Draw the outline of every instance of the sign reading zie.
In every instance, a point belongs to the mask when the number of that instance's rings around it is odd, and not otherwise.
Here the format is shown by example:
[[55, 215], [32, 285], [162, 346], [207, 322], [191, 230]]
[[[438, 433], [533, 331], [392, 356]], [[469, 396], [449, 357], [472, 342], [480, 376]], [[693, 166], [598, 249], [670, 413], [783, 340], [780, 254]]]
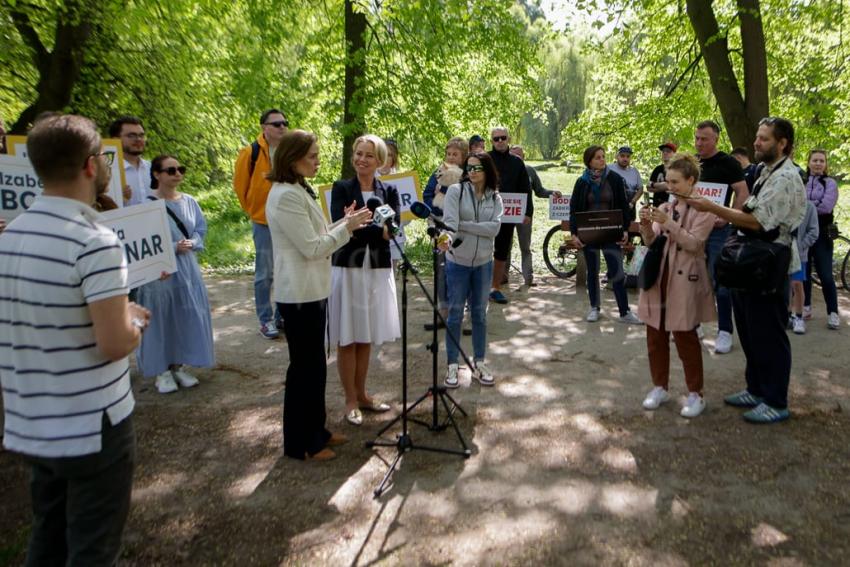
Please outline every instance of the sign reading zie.
[[513, 224], [521, 224], [524, 220], [527, 201], [528, 196], [524, 194], [505, 193], [501, 193], [504, 210], [502, 218], [502, 223]]

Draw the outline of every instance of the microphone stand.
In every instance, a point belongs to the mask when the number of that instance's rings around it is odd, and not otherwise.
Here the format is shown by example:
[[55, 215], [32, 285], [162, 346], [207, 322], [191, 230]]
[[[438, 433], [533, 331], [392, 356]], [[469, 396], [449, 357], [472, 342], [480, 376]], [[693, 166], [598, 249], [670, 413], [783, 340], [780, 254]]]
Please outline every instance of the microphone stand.
[[[445, 392], [434, 397], [434, 411], [436, 416], [436, 400], [439, 396], [448, 412], [449, 419], [463, 447], [463, 451], [438, 447], [416, 444], [410, 434], [408, 428], [408, 414], [431, 394], [431, 389], [408, 407], [407, 402], [408, 378], [407, 335], [408, 323], [408, 275], [412, 275], [432, 306], [436, 315], [445, 323], [443, 318], [420, 278], [416, 269], [410, 262], [393, 234], [391, 240], [401, 256], [402, 281], [402, 410], [400, 414], [379, 430], [374, 441], [365, 442], [366, 448], [381, 447], [396, 447], [396, 455], [378, 486], [373, 492], [375, 498], [379, 498], [386, 490], [389, 479], [398, 466], [404, 453], [419, 450], [458, 455], [468, 459], [471, 453], [453, 417], [445, 398], [447, 397], [466, 415], [457, 403]], [[403, 431], [397, 436], [396, 441], [382, 440], [382, 435], [400, 420]], [[457, 338], [447, 329], [447, 335], [459, 346]], [[471, 366], [469, 359], [463, 354], [465, 362]]]

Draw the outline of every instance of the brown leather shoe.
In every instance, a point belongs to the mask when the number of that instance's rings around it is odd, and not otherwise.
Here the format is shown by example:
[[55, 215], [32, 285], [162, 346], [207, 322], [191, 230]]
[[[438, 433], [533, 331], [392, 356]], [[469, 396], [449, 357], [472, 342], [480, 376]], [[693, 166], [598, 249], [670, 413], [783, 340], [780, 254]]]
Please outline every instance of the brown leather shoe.
[[348, 442], [348, 438], [342, 434], [336, 433], [332, 433], [331, 438], [326, 442], [327, 447], [333, 447], [337, 446], [342, 445]]
[[305, 461], [328, 461], [336, 458], [336, 453], [329, 448], [325, 448], [313, 455], [306, 454]]

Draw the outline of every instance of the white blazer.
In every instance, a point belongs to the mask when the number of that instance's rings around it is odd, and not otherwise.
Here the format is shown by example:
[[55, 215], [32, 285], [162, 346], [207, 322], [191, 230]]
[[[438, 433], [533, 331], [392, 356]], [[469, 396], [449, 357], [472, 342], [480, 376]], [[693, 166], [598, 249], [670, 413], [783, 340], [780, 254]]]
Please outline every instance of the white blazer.
[[274, 283], [273, 300], [278, 303], [302, 303], [316, 301], [328, 298], [331, 290], [331, 254], [349, 241], [350, 236], [343, 219], [331, 225], [327, 223], [321, 207], [305, 188], [297, 184], [276, 182], [272, 186], [266, 204], [266, 215], [271, 233], [274, 257]]

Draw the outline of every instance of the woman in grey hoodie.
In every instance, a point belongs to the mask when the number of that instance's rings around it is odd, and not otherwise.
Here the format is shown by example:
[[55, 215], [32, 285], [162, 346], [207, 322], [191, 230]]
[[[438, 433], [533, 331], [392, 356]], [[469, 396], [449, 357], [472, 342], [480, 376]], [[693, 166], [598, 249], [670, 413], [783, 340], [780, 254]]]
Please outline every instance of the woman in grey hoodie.
[[817, 210], [812, 201], [807, 201], [806, 214], [796, 230], [796, 240], [802, 263], [801, 270], [791, 275], [791, 304], [792, 309], [789, 322], [795, 334], [805, 334], [807, 328], [803, 317], [804, 289], [804, 282], [807, 276], [807, 261], [810, 247], [819, 239], [819, 226]]
[[498, 173], [491, 157], [485, 153], [475, 153], [468, 156], [464, 165], [464, 169], [468, 178], [457, 184], [450, 186], [445, 197], [443, 222], [454, 232], [441, 237], [439, 247], [446, 252], [446, 275], [449, 305], [446, 342], [448, 368], [445, 385], [450, 388], [458, 388], [458, 347], [456, 341], [461, 337], [461, 324], [465, 305], [468, 300], [472, 323], [472, 337], [475, 365], [473, 377], [483, 386], [493, 386], [494, 378], [485, 361], [486, 349], [486, 312], [493, 267], [494, 240], [499, 231], [503, 212], [503, 203], [498, 191]]

